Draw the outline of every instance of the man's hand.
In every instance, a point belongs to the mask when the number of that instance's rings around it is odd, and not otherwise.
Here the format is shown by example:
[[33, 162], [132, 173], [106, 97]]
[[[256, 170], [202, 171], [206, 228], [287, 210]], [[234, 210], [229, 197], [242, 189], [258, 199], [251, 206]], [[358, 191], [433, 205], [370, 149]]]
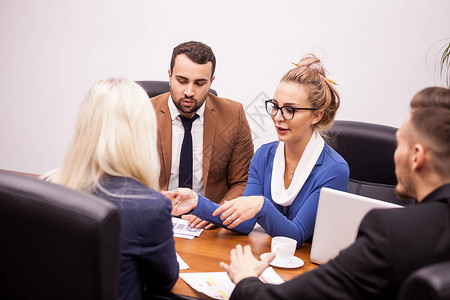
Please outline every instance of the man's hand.
[[232, 249], [230, 259], [231, 260], [230, 265], [223, 262], [220, 263], [221, 268], [226, 271], [231, 280], [236, 284], [245, 278], [252, 277], [259, 277], [262, 273], [269, 265], [269, 264], [275, 257], [275, 253], [271, 253], [265, 257], [263, 261], [256, 259], [252, 253], [251, 248], [248, 244], [243, 248], [238, 244], [235, 249]]

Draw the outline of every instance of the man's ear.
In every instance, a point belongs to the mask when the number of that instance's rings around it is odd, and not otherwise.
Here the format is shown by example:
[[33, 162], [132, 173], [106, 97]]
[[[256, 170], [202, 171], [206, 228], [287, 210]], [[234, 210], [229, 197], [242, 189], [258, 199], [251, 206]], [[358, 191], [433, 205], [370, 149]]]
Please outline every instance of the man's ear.
[[211, 85], [212, 83], [215, 79], [215, 75], [214, 74], [211, 78]]
[[172, 73], [169, 67], [168, 71], [169, 79], [171, 77]]
[[416, 171], [420, 169], [423, 165], [425, 161], [426, 150], [422, 144], [415, 144], [413, 147], [412, 167], [412, 169]]
[[324, 114], [323, 110], [319, 110], [321, 111], [315, 111], [313, 117], [311, 124], [312, 125], [316, 124], [316, 123], [320, 122], [320, 121], [322, 118]]

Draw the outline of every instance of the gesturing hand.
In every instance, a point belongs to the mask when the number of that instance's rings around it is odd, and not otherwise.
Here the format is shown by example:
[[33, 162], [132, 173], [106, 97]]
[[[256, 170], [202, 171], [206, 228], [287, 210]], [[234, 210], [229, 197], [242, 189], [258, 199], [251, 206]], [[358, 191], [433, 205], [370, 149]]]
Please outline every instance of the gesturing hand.
[[198, 200], [198, 194], [187, 188], [178, 188], [173, 190], [167, 191], [161, 191], [162, 194], [169, 198], [172, 202], [172, 215], [181, 215], [187, 213], [196, 207]]
[[233, 228], [237, 226], [241, 223], [245, 221], [254, 217], [261, 209], [263, 205], [264, 201], [263, 196], [247, 196], [243, 197], [239, 197], [227, 202], [219, 207], [213, 212], [213, 216], [216, 216], [222, 213], [220, 217], [223, 222], [223, 225], [229, 225], [228, 228]]
[[220, 267], [225, 271], [226, 271], [231, 280], [236, 284], [240, 281], [245, 278], [252, 277], [259, 277], [262, 273], [269, 265], [270, 262], [274, 259], [275, 255], [274, 253], [270, 253], [270, 255], [268, 255], [261, 261], [255, 258], [252, 253], [250, 245], [246, 245], [243, 249], [241, 245], [237, 245], [236, 248], [231, 250], [230, 261], [231, 259], [230, 265], [223, 262], [220, 263]]

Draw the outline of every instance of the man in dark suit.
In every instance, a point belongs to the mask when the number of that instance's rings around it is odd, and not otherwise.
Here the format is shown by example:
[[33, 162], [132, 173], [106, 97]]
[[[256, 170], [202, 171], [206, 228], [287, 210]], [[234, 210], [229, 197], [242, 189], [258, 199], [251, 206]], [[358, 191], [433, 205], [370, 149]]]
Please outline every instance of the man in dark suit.
[[395, 299], [404, 280], [417, 269], [435, 263], [450, 260], [450, 89], [434, 87], [425, 89], [416, 94], [412, 100], [410, 113], [396, 134], [398, 144], [394, 157], [398, 182], [395, 193], [399, 196], [416, 198], [420, 204], [397, 209], [385, 210], [372, 210], [363, 218], [355, 243], [343, 251], [334, 259], [318, 268], [281, 285], [265, 285], [257, 277], [268, 265], [274, 254], [263, 261], [255, 260], [249, 245], [243, 248], [239, 245], [231, 251], [231, 264], [220, 263], [222, 267], [237, 284], [230, 299]]
[[[254, 153], [251, 132], [241, 103], [218, 97], [208, 92], [214, 79], [216, 60], [211, 48], [203, 43], [190, 41], [174, 47], [169, 72], [170, 92], [158, 96], [151, 99], [157, 116], [158, 128], [158, 149], [161, 163], [160, 180], [161, 189], [171, 189], [179, 187], [188, 187], [217, 203], [242, 196], [247, 180], [250, 161]], [[188, 216], [191, 226], [200, 228], [213, 226], [194, 216]], [[190, 152], [186, 155], [188, 147]]]

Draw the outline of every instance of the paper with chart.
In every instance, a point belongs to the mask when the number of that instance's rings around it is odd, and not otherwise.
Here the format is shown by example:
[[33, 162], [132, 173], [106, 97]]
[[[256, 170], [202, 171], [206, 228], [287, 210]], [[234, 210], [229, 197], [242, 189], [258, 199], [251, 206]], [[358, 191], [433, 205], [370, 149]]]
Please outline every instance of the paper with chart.
[[[234, 288], [235, 284], [231, 281], [226, 272], [205, 272], [203, 273], [180, 273], [180, 277], [188, 284], [197, 291], [207, 295], [208, 296], [215, 299], [229, 299]], [[273, 268], [269, 267], [263, 273], [259, 278], [263, 283], [278, 284], [284, 283], [283, 279], [275, 272]]]
[[200, 229], [192, 228], [188, 225], [188, 221], [180, 218], [172, 217], [172, 218], [174, 237], [179, 237], [188, 239], [192, 239], [195, 237], [199, 237], [201, 233], [202, 233], [204, 229]]

